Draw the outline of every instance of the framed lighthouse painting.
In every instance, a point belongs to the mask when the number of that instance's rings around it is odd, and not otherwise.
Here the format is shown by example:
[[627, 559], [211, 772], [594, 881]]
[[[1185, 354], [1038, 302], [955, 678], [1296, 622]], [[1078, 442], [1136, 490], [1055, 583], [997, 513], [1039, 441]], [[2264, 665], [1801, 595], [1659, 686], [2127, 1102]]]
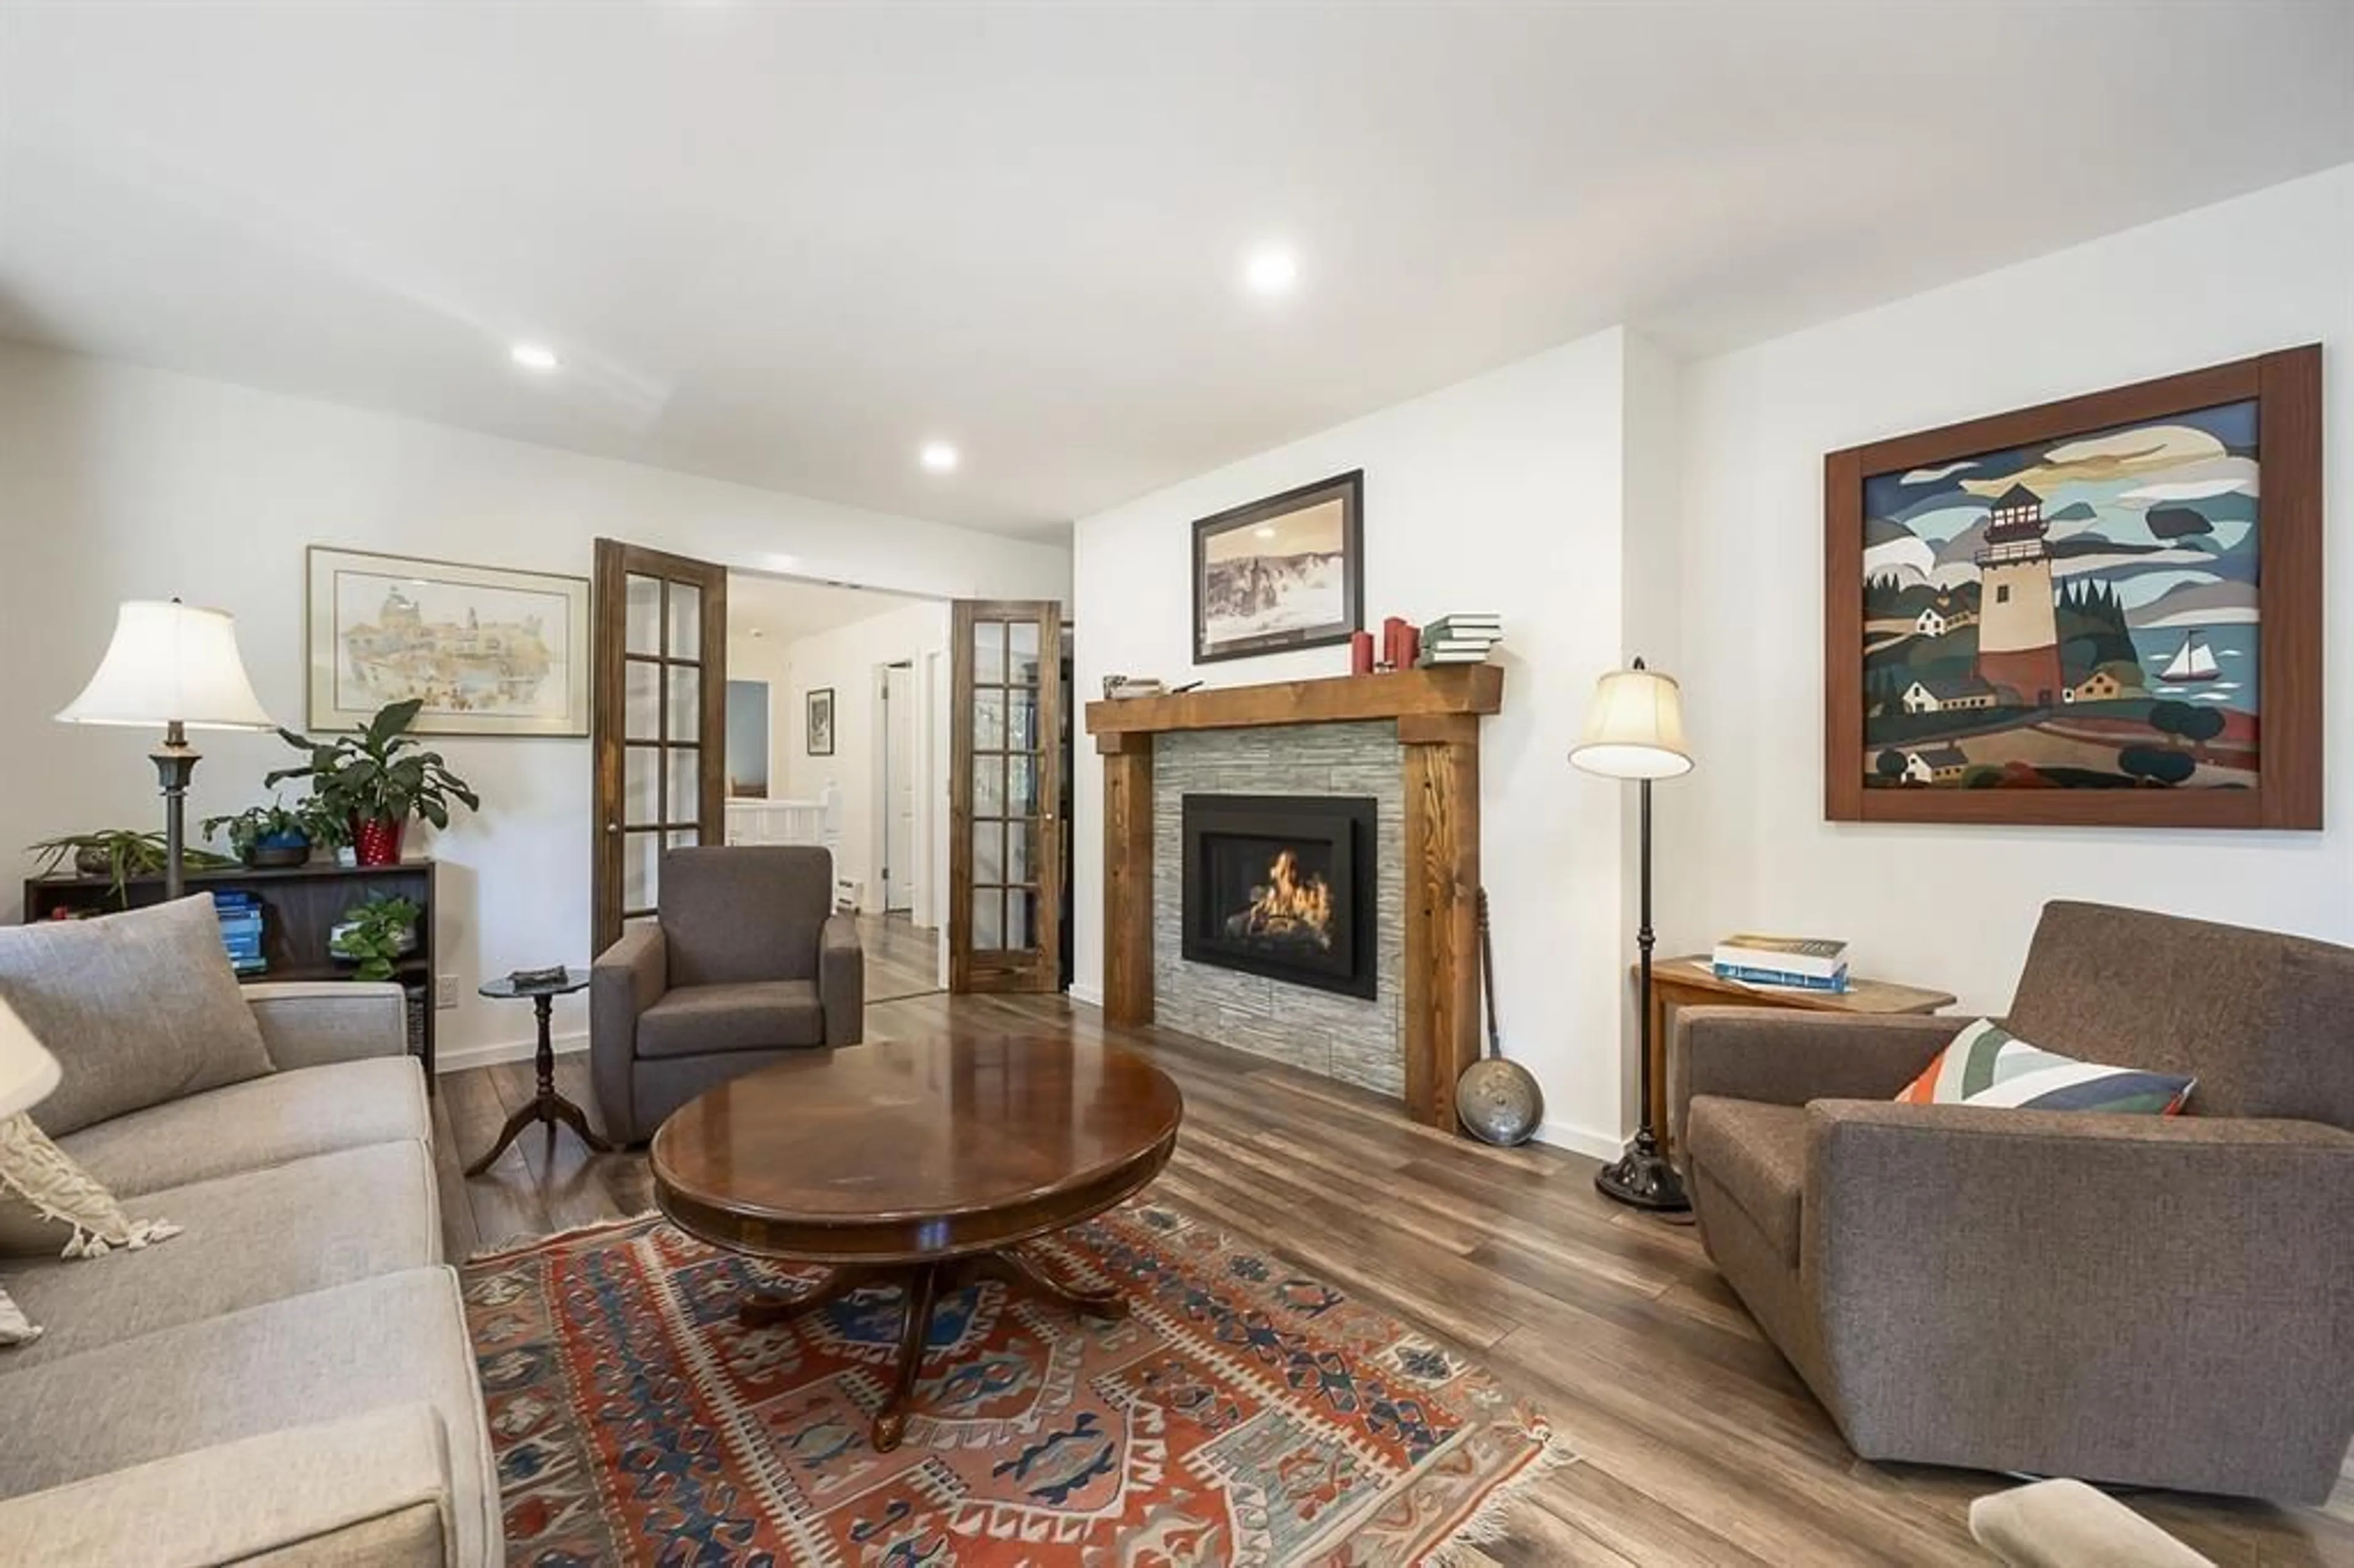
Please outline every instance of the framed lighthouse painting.
[[1830, 820], [2317, 830], [2322, 824], [2321, 350], [2308, 345], [1833, 452], [1826, 458], [1826, 811]]

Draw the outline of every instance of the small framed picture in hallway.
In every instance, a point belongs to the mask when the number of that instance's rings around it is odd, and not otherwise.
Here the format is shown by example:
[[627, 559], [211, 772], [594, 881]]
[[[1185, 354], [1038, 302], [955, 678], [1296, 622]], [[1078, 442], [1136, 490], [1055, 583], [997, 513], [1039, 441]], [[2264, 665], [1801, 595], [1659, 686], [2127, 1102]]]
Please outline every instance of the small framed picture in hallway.
[[833, 687], [811, 690], [806, 696], [806, 754], [812, 757], [825, 757], [834, 755], [834, 705], [835, 693]]
[[1198, 520], [1193, 526], [1194, 661], [1202, 662], [1344, 642], [1363, 625], [1363, 470], [1353, 471]]

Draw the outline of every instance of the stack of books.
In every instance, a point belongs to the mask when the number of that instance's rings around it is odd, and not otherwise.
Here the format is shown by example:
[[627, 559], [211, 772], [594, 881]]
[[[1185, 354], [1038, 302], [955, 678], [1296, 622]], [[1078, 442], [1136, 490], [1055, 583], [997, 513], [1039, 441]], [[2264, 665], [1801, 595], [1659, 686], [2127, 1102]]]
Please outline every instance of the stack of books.
[[268, 968], [263, 950], [263, 909], [258, 897], [253, 893], [222, 888], [212, 893], [223, 939], [235, 972], [240, 976], [264, 973]]
[[1448, 614], [1422, 628], [1419, 662], [1423, 666], [1485, 662], [1493, 646], [1504, 638], [1500, 614], [1464, 612]]
[[1847, 943], [1836, 939], [1743, 933], [1721, 940], [1712, 950], [1712, 969], [1717, 977], [1749, 984], [1842, 993], [1848, 989]]

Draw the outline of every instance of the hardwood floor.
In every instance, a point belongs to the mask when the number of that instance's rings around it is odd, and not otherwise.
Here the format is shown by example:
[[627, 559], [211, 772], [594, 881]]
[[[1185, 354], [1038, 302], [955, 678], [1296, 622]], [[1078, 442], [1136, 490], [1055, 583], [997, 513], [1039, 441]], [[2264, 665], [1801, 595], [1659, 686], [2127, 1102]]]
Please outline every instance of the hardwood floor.
[[[1483, 1551], [1502, 1565], [1985, 1565], [1964, 1524], [1969, 1499], [2011, 1483], [1982, 1473], [1863, 1464], [1847, 1449], [1827, 1417], [1714, 1272], [1691, 1228], [1612, 1206], [1592, 1189], [1593, 1160], [1541, 1147], [1495, 1150], [1409, 1123], [1394, 1102], [1172, 1032], [1108, 1029], [1097, 1011], [1055, 999], [930, 995], [871, 1004], [869, 1038], [907, 1038], [946, 1030], [1062, 1031], [1146, 1050], [1180, 1083], [1188, 1107], [1176, 1156], [1153, 1190], [1450, 1341], [1539, 1401], [1575, 1457], [1527, 1495], [1508, 1537]], [[527, 1132], [483, 1178], [461, 1180], [462, 1151], [482, 1147], [532, 1088], [527, 1064], [450, 1074], [436, 1102], [437, 1168], [449, 1254], [649, 1209], [651, 1184], [642, 1153], [589, 1156], [570, 1136]], [[2324, 1510], [2296, 1510], [2154, 1492], [2127, 1498], [2133, 1506], [2226, 1568], [2318, 1564], [2354, 1568], [2354, 1475]], [[590, 1106], [585, 1056], [559, 1058], [558, 1086]]]
[[870, 1004], [940, 991], [938, 932], [916, 927], [906, 913], [881, 916], [861, 915], [857, 920], [864, 963], [866, 1000]]

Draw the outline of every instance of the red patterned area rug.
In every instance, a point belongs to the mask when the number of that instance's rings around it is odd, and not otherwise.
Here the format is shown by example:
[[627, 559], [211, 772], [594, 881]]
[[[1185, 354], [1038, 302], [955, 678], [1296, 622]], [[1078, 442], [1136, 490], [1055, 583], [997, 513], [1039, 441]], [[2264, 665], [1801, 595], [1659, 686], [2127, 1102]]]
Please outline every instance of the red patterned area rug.
[[1479, 1367], [1288, 1265], [1165, 1204], [1140, 1200], [1039, 1245], [1070, 1280], [1119, 1286], [1131, 1306], [1125, 1320], [1095, 1322], [991, 1281], [943, 1297], [903, 1446], [882, 1455], [867, 1443], [868, 1417], [885, 1395], [901, 1315], [896, 1287], [874, 1287], [771, 1328], [739, 1328], [734, 1307], [748, 1289], [816, 1284], [822, 1272], [784, 1269], [706, 1247], [652, 1217], [571, 1234], [471, 1261], [461, 1272], [502, 1486], [509, 1563], [561, 1564], [1218, 1565], [1441, 1563], [1500, 1531], [1508, 1498], [1562, 1457], [1545, 1421]]

